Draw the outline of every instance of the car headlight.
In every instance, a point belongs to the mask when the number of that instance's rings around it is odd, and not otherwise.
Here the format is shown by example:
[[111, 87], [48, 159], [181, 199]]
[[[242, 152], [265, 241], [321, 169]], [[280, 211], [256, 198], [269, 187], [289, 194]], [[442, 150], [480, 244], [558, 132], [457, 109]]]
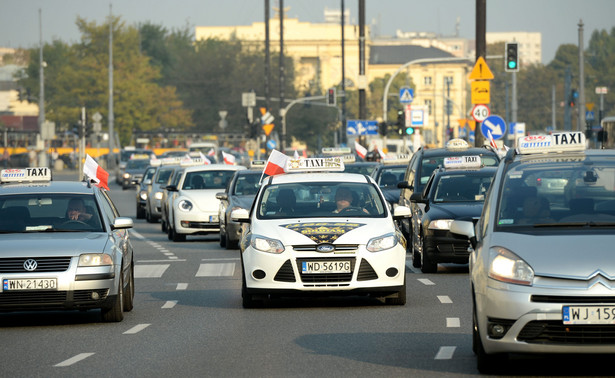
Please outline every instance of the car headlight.
[[193, 206], [193, 204], [188, 200], [184, 200], [186, 199], [179, 201], [178, 206], [178, 207], [180, 210], [188, 212], [192, 210]]
[[534, 271], [526, 262], [508, 249], [501, 247], [494, 247], [490, 249], [490, 255], [489, 270], [488, 274], [490, 278], [500, 281], [510, 283], [530, 286], [532, 284], [534, 276]]
[[157, 192], [154, 194], [154, 198], [157, 200], [161, 200], [162, 199], [163, 193], [161, 192]]
[[449, 230], [451, 225], [453, 221], [453, 219], [437, 219], [439, 220], [434, 220], [429, 223], [428, 229], [439, 230]]
[[130, 178], [130, 174], [128, 173], [124, 173], [123, 176], [124, 179], [128, 179]]
[[147, 192], [145, 191], [141, 191], [139, 194], [140, 199], [144, 201], [148, 200], [147, 199]]
[[82, 254], [79, 258], [78, 266], [83, 267], [104, 266], [113, 265], [113, 261], [110, 255], [106, 254]]
[[370, 239], [366, 245], [366, 249], [371, 252], [377, 252], [385, 250], [392, 248], [397, 244], [398, 244], [400, 240], [400, 236], [396, 233], [391, 233], [382, 236]]
[[252, 235], [250, 242], [251, 246], [257, 250], [270, 253], [278, 254], [283, 253], [285, 249], [283, 244], [279, 240], [275, 239], [267, 238], [262, 236], [256, 235]]

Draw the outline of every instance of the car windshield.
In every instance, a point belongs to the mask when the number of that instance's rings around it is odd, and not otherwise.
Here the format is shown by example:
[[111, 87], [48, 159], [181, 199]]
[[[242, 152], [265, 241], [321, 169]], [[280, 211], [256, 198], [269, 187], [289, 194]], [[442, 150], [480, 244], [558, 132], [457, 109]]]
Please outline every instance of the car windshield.
[[[304, 218], [325, 217], [355, 217], [378, 218], [386, 217], [386, 206], [375, 185], [364, 183], [328, 182], [306, 182], [304, 183], [294, 183], [270, 185], [266, 187], [259, 201], [257, 209], [257, 218], [262, 219]], [[346, 203], [342, 209], [342, 202]]]
[[256, 174], [252, 174], [238, 175], [236, 179], [233, 195], [243, 196], [248, 195], [254, 196], [258, 191], [260, 187], [259, 181], [261, 174], [260, 173]]
[[[440, 166], [443, 166], [444, 158], [451, 156], [459, 156], [464, 154], [448, 154], [444, 153], [440, 156], [427, 157], [423, 158], [422, 163], [420, 175], [420, 183], [423, 187], [427, 183], [434, 170]], [[497, 166], [499, 163], [499, 161], [495, 155], [480, 154], [481, 161], [484, 166]], [[422, 187], [418, 189], [422, 190]]]
[[390, 189], [394, 188], [397, 189], [397, 182], [403, 181], [405, 172], [407, 167], [399, 167], [383, 168], [379, 177], [378, 178], [378, 183], [381, 189]]
[[486, 193], [491, 183], [495, 170], [488, 173], [478, 172], [467, 174], [442, 175], [430, 191], [430, 198], [434, 203], [455, 202], [480, 202], [484, 201]]
[[497, 226], [503, 228], [510, 228], [521, 226], [560, 227], [615, 226], [615, 161], [581, 161], [557, 162], [544, 160], [524, 164], [514, 163], [505, 176], [499, 202]]
[[229, 181], [232, 177], [235, 171], [231, 170], [206, 170], [204, 171], [199, 171], [187, 172], [182, 186], [182, 190], [218, 189], [225, 189]]
[[58, 194], [54, 193], [48, 194], [33, 193], [29, 194], [12, 195], [0, 197], [0, 233], [45, 232], [65, 232], [69, 231], [84, 232], [103, 232], [103, 226], [99, 210], [93, 195]]
[[344, 172], [351, 173], [357, 173], [367, 175], [372, 175], [374, 171], [378, 168], [378, 163], [368, 164], [364, 164], [357, 163], [353, 164], [349, 164], [345, 165], [345, 166]]
[[148, 159], [132, 159], [127, 162], [126, 168], [127, 170], [134, 169], [145, 169], [149, 164], [150, 160]]
[[158, 184], [167, 184], [172, 174], [174, 169], [172, 168], [162, 168], [157, 172], [155, 183]]

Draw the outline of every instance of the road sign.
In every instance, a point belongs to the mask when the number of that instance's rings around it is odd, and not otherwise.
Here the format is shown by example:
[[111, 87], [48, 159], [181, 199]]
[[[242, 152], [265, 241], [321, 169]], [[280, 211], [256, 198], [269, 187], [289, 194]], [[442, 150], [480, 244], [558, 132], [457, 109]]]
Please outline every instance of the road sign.
[[256, 99], [255, 92], [246, 92], [242, 93], [242, 106], [245, 107], [255, 107], [256, 105]]
[[263, 130], [266, 136], [269, 136], [274, 128], [275, 125], [272, 123], [268, 123], [270, 124], [265, 124], [262, 126], [262, 130]]
[[400, 103], [404, 104], [408, 104], [412, 102], [413, 100], [414, 95], [413, 90], [412, 88], [401, 88], [400, 91], [399, 95], [399, 99]]
[[481, 55], [477, 60], [473, 69], [469, 77], [470, 80], [491, 80], [495, 78], [492, 72], [489, 68], [486, 62]]
[[423, 109], [411, 109], [410, 112], [410, 124], [409, 126], [415, 127], [419, 127], [424, 126], [425, 122], [425, 110]]
[[490, 104], [490, 82], [486, 80], [475, 80], [471, 82], [471, 104]]
[[495, 115], [491, 115], [485, 119], [482, 123], [481, 128], [481, 132], [484, 137], [488, 139], [488, 131], [490, 131], [493, 138], [495, 140], [499, 139], [503, 137], [506, 131], [506, 123], [502, 117]]
[[378, 122], [374, 120], [347, 120], [347, 135], [378, 135]]
[[271, 139], [266, 142], [266, 144], [267, 148], [271, 150], [275, 149], [277, 144], [276, 145], [276, 141], [272, 139]]
[[587, 111], [585, 114], [585, 118], [587, 121], [591, 121], [595, 120], [595, 115], [593, 111]]
[[490, 114], [490, 110], [488, 106], [483, 104], [478, 104], [473, 107], [472, 112], [472, 116], [476, 122], [483, 122]]

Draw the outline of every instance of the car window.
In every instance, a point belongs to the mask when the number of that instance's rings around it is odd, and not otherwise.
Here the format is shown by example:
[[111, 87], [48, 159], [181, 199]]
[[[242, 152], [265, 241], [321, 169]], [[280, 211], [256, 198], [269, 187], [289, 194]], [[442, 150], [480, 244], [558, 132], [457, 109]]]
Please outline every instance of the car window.
[[149, 160], [147, 159], [134, 159], [128, 161], [126, 167], [126, 169], [145, 169], [149, 164]]
[[234, 191], [231, 195], [254, 195], [257, 193], [260, 186], [259, 184], [260, 174], [249, 174], [247, 175], [238, 175], [235, 182]]
[[489, 188], [492, 180], [492, 175], [486, 175], [468, 174], [466, 175], [442, 175], [432, 189], [430, 198], [436, 203], [447, 202], [481, 202], [485, 200], [485, 195]]
[[378, 178], [378, 183], [381, 188], [386, 188], [388, 189], [393, 188], [397, 188], [397, 182], [403, 181], [403, 177], [407, 167], [393, 167], [391, 168], [383, 168], [379, 177]]
[[199, 171], [187, 172], [181, 188], [185, 190], [204, 189], [220, 189], [224, 190], [235, 172], [234, 170], [207, 170], [205, 171]]
[[166, 184], [168, 183], [173, 172], [173, 168], [162, 168], [157, 172], [155, 183], [158, 184]]

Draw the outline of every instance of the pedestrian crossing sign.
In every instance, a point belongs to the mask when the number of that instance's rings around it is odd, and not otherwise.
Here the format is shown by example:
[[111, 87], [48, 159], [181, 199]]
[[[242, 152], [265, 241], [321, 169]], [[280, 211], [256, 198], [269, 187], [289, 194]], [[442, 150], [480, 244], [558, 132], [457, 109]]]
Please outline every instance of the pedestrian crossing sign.
[[414, 97], [413, 93], [413, 89], [409, 88], [401, 88], [400, 91], [399, 95], [399, 99], [400, 103], [404, 104], [408, 104], [412, 102]]

